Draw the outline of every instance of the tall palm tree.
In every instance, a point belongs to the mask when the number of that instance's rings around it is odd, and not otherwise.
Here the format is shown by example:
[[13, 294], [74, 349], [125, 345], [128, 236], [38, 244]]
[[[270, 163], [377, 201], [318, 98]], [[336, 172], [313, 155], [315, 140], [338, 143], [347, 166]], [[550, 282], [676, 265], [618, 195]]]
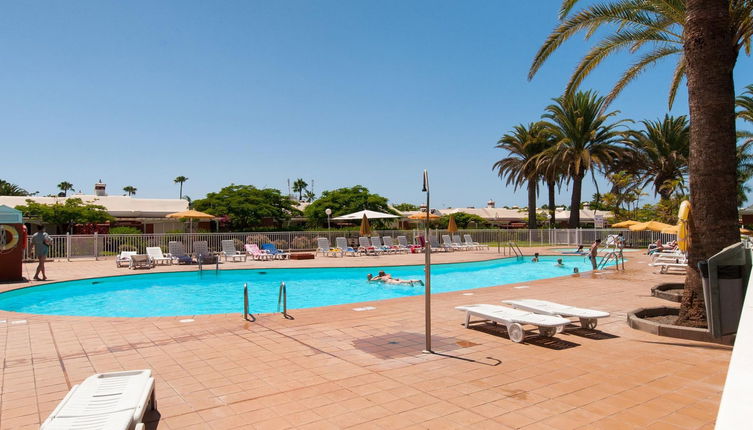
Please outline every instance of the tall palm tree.
[[655, 192], [663, 201], [667, 202], [675, 191], [684, 183], [687, 175], [690, 139], [690, 129], [686, 115], [675, 117], [666, 115], [663, 119], [655, 121], [644, 120], [640, 122], [644, 125], [644, 130], [629, 132], [626, 141], [630, 148], [635, 151], [637, 172], [644, 186], [651, 184]]
[[579, 228], [582, 183], [587, 171], [602, 168], [614, 162], [627, 150], [623, 147], [617, 144], [623, 133], [617, 129], [625, 121], [608, 122], [618, 111], [603, 113], [606, 106], [605, 98], [592, 91], [583, 92], [579, 91], [569, 96], [562, 96], [554, 99], [555, 103], [548, 106], [545, 113], [542, 117], [548, 120], [545, 127], [554, 137], [556, 144], [548, 150], [552, 161], [561, 165], [565, 174], [572, 182], [571, 212], [569, 222], [571, 228]]
[[63, 196], [67, 198], [67, 192], [70, 191], [75, 191], [72, 184], [66, 181], [63, 181], [56, 186], [63, 192]]
[[736, 112], [736, 116], [741, 119], [745, 121], [753, 123], [753, 84], [752, 84], [745, 87], [745, 89], [742, 94], [737, 97], [735, 101], [736, 107], [740, 109]]
[[131, 196], [136, 194], [137, 188], [134, 187], [129, 185], [129, 186], [124, 187], [123, 190], [124, 191], [126, 192], [128, 196]]
[[179, 198], [181, 198], [182, 200], [183, 196], [182, 192], [183, 184], [190, 178], [188, 178], [184, 176], [179, 176], [174, 179], [174, 183], [179, 183], [180, 185]]
[[299, 201], [303, 201], [303, 192], [307, 189], [308, 185], [302, 178], [299, 178], [294, 181], [292, 188], [293, 192], [298, 193], [299, 195]]
[[24, 189], [17, 185], [0, 179], [0, 196], [27, 196], [31, 194]]
[[521, 124], [514, 127], [513, 133], [505, 134], [498, 142], [496, 147], [508, 152], [507, 156], [494, 163], [493, 170], [497, 170], [499, 176], [506, 179], [506, 185], [512, 184], [516, 189], [526, 184], [528, 192], [528, 228], [533, 229], [537, 228], [536, 215], [536, 198], [538, 183], [541, 178], [541, 172], [537, 167], [537, 158], [548, 146], [549, 135], [544, 124], [539, 122], [526, 125]]
[[[559, 13], [560, 23], [548, 37], [537, 53], [529, 72], [530, 80], [554, 51], [571, 37], [582, 31], [588, 39], [595, 34], [604, 35], [579, 62], [567, 85], [566, 94], [573, 93], [587, 76], [605, 59], [611, 55], [623, 51], [638, 55], [638, 59], [621, 76], [607, 97], [607, 105], [633, 80], [648, 68], [665, 59], [677, 58], [670, 88], [668, 102], [671, 109], [680, 84], [687, 73], [687, 62], [683, 36], [687, 13], [687, 0], [617, 0], [609, 2], [599, 1], [578, 11], [573, 11], [579, 0], [563, 0]], [[753, 3], [749, 0], [731, 0], [723, 2], [728, 5], [731, 27], [734, 33], [727, 46], [734, 48], [735, 56], [743, 46], [746, 53], [750, 54], [751, 37], [753, 33]], [[609, 28], [607, 32], [596, 32], [603, 27]]]
[[556, 204], [555, 197], [556, 189], [561, 185], [565, 171], [557, 156], [556, 152], [550, 149], [556, 145], [556, 141], [555, 137], [551, 132], [547, 126], [541, 131], [543, 148], [539, 155], [536, 158], [536, 169], [540, 174], [543, 182], [546, 184], [548, 193], [548, 207], [550, 228], [556, 227]]

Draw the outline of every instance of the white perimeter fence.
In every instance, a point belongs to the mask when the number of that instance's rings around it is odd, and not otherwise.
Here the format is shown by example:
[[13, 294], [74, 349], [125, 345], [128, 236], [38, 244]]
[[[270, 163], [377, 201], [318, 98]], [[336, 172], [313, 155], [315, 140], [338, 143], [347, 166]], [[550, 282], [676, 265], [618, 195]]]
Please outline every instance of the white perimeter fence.
[[[117, 254], [123, 251], [134, 251], [145, 253], [145, 247], [158, 246], [167, 253], [169, 241], [180, 241], [184, 243], [188, 252], [192, 251], [193, 241], [207, 241], [211, 251], [221, 251], [221, 240], [234, 240], [238, 250], [246, 243], [274, 243], [279, 249], [289, 251], [311, 251], [316, 249], [316, 238], [327, 237], [333, 245], [335, 237], [346, 237], [351, 245], [357, 246], [359, 231], [326, 230], [322, 231], [263, 232], [146, 234], [132, 235], [104, 234], [82, 235], [52, 235], [52, 243], [48, 255], [52, 258], [95, 258]], [[458, 231], [459, 235], [470, 234], [475, 241], [503, 248], [510, 240], [522, 246], [566, 246], [589, 245], [593, 240], [622, 232], [629, 247], [643, 248], [659, 239], [665, 242], [675, 239], [675, 235], [658, 233], [649, 231], [638, 232], [616, 229], [512, 229], [508, 230], [496, 229], [469, 229]], [[415, 241], [417, 236], [423, 235], [423, 230], [374, 230], [373, 235], [397, 237], [403, 234], [410, 241]], [[447, 234], [447, 230], [432, 230], [431, 235]], [[31, 247], [27, 247], [25, 258], [33, 258]]]

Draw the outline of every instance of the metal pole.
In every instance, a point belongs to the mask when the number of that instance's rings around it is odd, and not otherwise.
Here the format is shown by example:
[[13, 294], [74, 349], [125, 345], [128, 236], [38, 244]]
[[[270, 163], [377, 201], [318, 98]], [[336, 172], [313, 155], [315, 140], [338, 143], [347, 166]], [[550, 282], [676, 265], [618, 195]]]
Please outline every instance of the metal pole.
[[428, 173], [426, 168], [423, 173], [423, 189], [426, 193], [426, 206], [425, 243], [429, 246], [426, 246], [424, 251], [425, 253], [425, 348], [424, 353], [431, 353], [431, 290], [431, 249], [429, 237], [430, 195], [429, 188]]
[[248, 315], [249, 311], [248, 292], [248, 290], [247, 283], [244, 283], [244, 305], [243, 318], [247, 320]]

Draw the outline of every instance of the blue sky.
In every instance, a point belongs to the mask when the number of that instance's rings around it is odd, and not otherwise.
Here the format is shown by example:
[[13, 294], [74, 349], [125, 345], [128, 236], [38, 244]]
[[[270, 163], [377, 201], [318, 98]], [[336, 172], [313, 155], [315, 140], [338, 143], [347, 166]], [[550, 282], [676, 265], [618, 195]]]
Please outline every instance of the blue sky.
[[[122, 186], [135, 185], [138, 197], [178, 197], [177, 175], [188, 176], [183, 192], [195, 199], [231, 183], [287, 189], [287, 179], [315, 180], [315, 192], [360, 184], [394, 202], [422, 202], [421, 170], [429, 168], [434, 206], [481, 206], [491, 197], [500, 205], [526, 205], [526, 191], [507, 188], [490, 168], [504, 153], [495, 147], [496, 141], [516, 124], [536, 121], [553, 97], [560, 95], [571, 71], [588, 46], [580, 36], [563, 46], [530, 83], [525, 76], [538, 47], [555, 25], [559, 1], [521, 2], [491, 0], [461, 1], [225, 1], [119, 2], [98, 0], [69, 2], [4, 2], [0, 7], [0, 95], [0, 136], [5, 151], [15, 152], [18, 162], [5, 161], [0, 177], [42, 195], [54, 192], [63, 179], [89, 194], [98, 178], [107, 183], [110, 194], [122, 194]], [[667, 112], [667, 90], [673, 64], [666, 63], [641, 76], [612, 106], [626, 118], [655, 120]], [[598, 68], [582, 87], [607, 92], [631, 58], [615, 57]], [[737, 89], [753, 82], [750, 59], [741, 55], [735, 72]], [[671, 114], [688, 112], [684, 87]], [[583, 194], [589, 197], [595, 189], [588, 183]], [[566, 189], [557, 202], [569, 202]]]

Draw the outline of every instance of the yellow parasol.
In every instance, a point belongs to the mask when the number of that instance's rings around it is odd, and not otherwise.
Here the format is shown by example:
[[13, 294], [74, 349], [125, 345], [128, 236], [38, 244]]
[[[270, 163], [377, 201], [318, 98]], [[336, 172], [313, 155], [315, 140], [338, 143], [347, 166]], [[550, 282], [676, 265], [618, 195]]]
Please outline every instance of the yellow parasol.
[[448, 227], [448, 231], [450, 234], [457, 233], [458, 229], [457, 225], [454, 218], [454, 215], [450, 215], [449, 220]]
[[648, 230], [658, 232], [662, 232], [663, 230], [672, 226], [668, 224], [655, 221], [649, 221], [647, 222], [635, 224], [629, 227], [629, 231], [643, 231]]
[[678, 213], [678, 230], [677, 235], [678, 247], [682, 252], [687, 252], [690, 245], [689, 219], [691, 208], [689, 200], [686, 200], [681, 203]]
[[753, 231], [745, 228], [740, 228], [740, 234], [745, 235], [753, 235]]
[[[421, 221], [422, 220], [426, 220], [427, 216], [428, 215], [424, 212], [420, 212], [411, 215], [407, 217], [408, 219]], [[435, 214], [431, 213], [429, 213], [429, 219], [437, 219], [441, 218], [441, 217]]]
[[641, 223], [637, 221], [628, 220], [620, 222], [611, 225], [611, 227], [616, 228], [625, 228], [629, 227], [633, 225], [639, 224]]
[[371, 230], [369, 222], [367, 217], [364, 213], [362, 220], [360, 228], [360, 235], [363, 236], [370, 236], [371, 234]]
[[679, 231], [679, 226], [675, 225], [673, 226], [671, 226], [661, 231], [661, 233], [666, 234], [673, 234], [677, 235]]
[[[181, 211], [183, 212], [171, 213], [165, 216], [168, 218], [189, 219], [189, 220], [196, 219], [214, 219], [216, 216], [209, 214], [205, 213], [194, 210]], [[192, 232], [192, 221], [189, 224], [189, 231]]]

